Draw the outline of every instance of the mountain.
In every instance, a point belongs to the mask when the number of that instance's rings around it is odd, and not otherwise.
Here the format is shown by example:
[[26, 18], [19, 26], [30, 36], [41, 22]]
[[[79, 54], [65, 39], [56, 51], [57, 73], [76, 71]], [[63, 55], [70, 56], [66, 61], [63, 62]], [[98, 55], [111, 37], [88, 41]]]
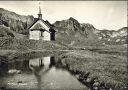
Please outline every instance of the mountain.
[[120, 29], [115, 31], [116, 30], [100, 30], [100, 31], [95, 34], [97, 34], [99, 38], [97, 39], [100, 39], [101, 42], [102, 40], [103, 44], [111, 44], [109, 45], [114, 44], [127, 44], [128, 43], [127, 38], [128, 27], [124, 27]]
[[28, 26], [33, 22], [34, 18], [34, 17], [29, 15], [27, 16], [19, 15], [14, 12], [9, 11], [2, 8], [0, 8], [0, 24], [4, 24], [4, 26], [9, 27], [11, 27], [9, 28], [17, 33], [26, 34], [28, 34], [28, 31], [26, 31], [27, 26]]
[[3, 25], [0, 25], [0, 37], [15, 37], [11, 30], [7, 27]]
[[25, 37], [23, 34], [16, 33], [15, 31], [11, 30], [10, 31], [10, 27], [7, 27], [3, 25], [0, 25], [0, 37], [5, 38], [3, 37], [8, 38], [13, 37], [14, 38], [21, 39]]
[[[93, 45], [97, 45], [108, 44], [112, 45], [115, 44], [126, 44], [127, 42], [127, 33], [128, 27], [124, 27], [118, 30], [106, 30], [108, 29], [102, 30], [96, 29], [92, 24], [86, 23], [80, 23], [75, 19], [71, 17], [70, 18], [65, 20], [60, 21], [56, 21], [56, 22], [52, 24], [55, 26], [56, 34], [56, 41], [61, 43], [66, 44], [70, 46], [76, 46]], [[30, 15], [27, 16], [19, 15], [14, 12], [9, 11], [2, 8], [0, 8], [0, 37], [10, 37], [21, 38], [25, 36], [23, 35], [27, 35], [29, 34], [27, 28], [34, 20], [34, 17]]]
[[98, 38], [96, 34], [94, 33], [96, 29], [95, 29], [93, 25], [86, 23], [82, 23], [82, 24], [78, 22], [78, 21], [71, 17], [69, 19], [60, 21], [56, 21], [54, 24], [56, 32], [56, 40], [60, 41], [61, 42], [67, 43], [69, 45], [79, 45], [77, 44], [81, 45], [79, 44], [83, 45], [86, 44], [84, 45], [92, 44], [98, 40]]
[[118, 30], [106, 30], [108, 29], [101, 30], [97, 29], [92, 25], [88, 23], [82, 23], [82, 24], [78, 22], [78, 21], [71, 17], [69, 19], [60, 21], [56, 21], [54, 24], [55, 28], [57, 32], [56, 35], [57, 40], [62, 41], [60, 42], [68, 43], [66, 44], [77, 46], [77, 45], [81, 46], [86, 45], [98, 45], [96, 44], [100, 45], [103, 44], [103, 45], [107, 44], [111, 45], [122, 44], [127, 44], [128, 40], [127, 42], [127, 35], [128, 27], [124, 27]]

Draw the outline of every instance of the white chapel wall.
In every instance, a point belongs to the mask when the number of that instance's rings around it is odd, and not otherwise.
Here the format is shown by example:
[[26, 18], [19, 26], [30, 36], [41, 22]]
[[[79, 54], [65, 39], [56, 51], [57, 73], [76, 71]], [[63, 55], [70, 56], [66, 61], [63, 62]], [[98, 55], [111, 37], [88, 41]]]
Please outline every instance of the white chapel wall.
[[29, 39], [38, 40], [40, 39], [40, 31], [29, 31]]

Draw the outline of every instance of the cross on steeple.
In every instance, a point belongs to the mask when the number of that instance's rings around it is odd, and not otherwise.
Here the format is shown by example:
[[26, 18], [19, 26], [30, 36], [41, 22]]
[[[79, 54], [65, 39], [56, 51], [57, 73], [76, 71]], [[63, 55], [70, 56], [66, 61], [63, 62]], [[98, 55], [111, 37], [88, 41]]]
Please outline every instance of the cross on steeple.
[[41, 9], [40, 6], [40, 1], [39, 3], [39, 9], [38, 18], [41, 19], [42, 19]]

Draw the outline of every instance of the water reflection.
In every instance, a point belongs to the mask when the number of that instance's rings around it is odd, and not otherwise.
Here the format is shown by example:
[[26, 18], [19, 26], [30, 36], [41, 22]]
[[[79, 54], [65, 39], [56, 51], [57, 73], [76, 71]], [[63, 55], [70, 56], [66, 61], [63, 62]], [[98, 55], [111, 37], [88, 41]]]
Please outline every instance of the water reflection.
[[29, 66], [30, 68], [33, 72], [35, 76], [35, 78], [36, 78], [38, 83], [37, 84], [38, 89], [41, 90], [41, 86], [42, 82], [41, 79], [42, 75], [46, 74], [50, 69], [51, 63], [50, 63], [52, 59], [49, 57], [43, 57], [41, 58], [33, 59], [29, 60]]
[[25, 61], [19, 60], [17, 61], [9, 62], [8, 65], [9, 71], [18, 70], [19, 70], [23, 73], [30, 73], [31, 72], [30, 69], [29, 64], [29, 60], [23, 60]]
[[31, 66], [40, 67], [45, 66], [43, 67], [48, 68], [54, 65], [55, 65], [55, 61], [54, 57], [40, 57], [42, 58], [31, 59], [30, 58], [29, 63], [30, 68]]
[[[9, 63], [6, 66], [4, 66], [9, 68], [8, 72], [8, 76], [4, 78], [1, 79], [0, 83], [1, 83], [5, 84], [2, 86], [6, 86], [6, 88], [21, 89], [40, 89], [38, 90], [47, 89], [61, 89], [65, 88], [72, 89], [76, 89], [85, 88], [85, 86], [83, 85], [73, 76], [67, 71], [60, 68], [55, 67], [56, 65], [57, 64], [58, 64], [54, 57], [46, 56], [48, 57], [43, 57], [27, 60], [24, 61], [20, 60]], [[17, 71], [20, 70], [20, 73], [13, 73], [13, 74], [9, 73], [12, 71], [14, 72], [15, 71], [19, 72]], [[10, 74], [12, 75], [10, 77]]]
[[6, 74], [8, 70], [8, 64], [6, 62], [2, 62], [1, 60], [0, 65], [0, 76]]

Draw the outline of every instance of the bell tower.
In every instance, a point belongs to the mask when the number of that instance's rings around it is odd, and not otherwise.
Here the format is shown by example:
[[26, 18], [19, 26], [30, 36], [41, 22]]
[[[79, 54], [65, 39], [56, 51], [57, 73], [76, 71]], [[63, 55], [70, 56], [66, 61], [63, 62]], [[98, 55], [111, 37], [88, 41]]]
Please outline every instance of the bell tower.
[[40, 5], [40, 1], [39, 3], [39, 9], [38, 18], [41, 19], [42, 19], [42, 15]]

